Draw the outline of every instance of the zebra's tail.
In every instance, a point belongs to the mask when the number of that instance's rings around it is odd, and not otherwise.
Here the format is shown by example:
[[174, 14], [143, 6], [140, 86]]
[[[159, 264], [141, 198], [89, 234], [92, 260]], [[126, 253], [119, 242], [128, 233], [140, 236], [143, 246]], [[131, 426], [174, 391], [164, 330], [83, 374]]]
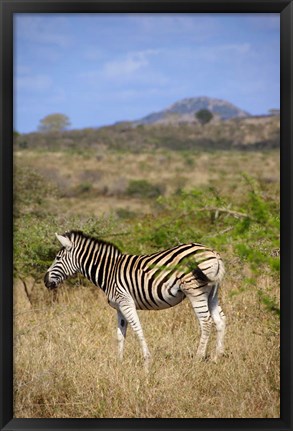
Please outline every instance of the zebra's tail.
[[224, 276], [225, 272], [225, 268], [222, 259], [218, 253], [214, 251], [210, 251], [210, 252], [206, 258], [198, 263], [197, 270], [198, 274], [201, 271], [203, 280], [212, 282], [214, 284], [219, 284], [222, 280]]

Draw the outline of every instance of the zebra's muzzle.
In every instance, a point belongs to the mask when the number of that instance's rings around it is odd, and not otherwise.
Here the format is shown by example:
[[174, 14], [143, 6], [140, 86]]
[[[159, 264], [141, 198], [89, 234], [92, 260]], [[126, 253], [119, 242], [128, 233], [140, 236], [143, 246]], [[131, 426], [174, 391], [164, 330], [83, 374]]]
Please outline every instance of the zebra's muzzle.
[[47, 288], [51, 290], [56, 288], [57, 287], [57, 283], [53, 281], [50, 281], [49, 276], [48, 272], [47, 274], [46, 272], [44, 279], [44, 283]]

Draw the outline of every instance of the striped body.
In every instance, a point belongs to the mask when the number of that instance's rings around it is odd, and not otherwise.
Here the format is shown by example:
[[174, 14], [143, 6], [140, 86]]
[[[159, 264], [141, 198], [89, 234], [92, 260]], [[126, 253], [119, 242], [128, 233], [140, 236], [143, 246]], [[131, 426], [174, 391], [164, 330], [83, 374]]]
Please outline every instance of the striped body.
[[[45, 275], [45, 283], [48, 288], [55, 288], [66, 278], [78, 272], [82, 274], [105, 292], [110, 305], [118, 311], [118, 336], [120, 357], [123, 350], [123, 344], [128, 322], [137, 334], [140, 340], [145, 358], [149, 358], [149, 354], [136, 310], [161, 310], [177, 305], [185, 298], [189, 298], [200, 323], [201, 329], [201, 339], [198, 351], [199, 356], [205, 356], [208, 337], [213, 319], [219, 332], [224, 335], [225, 317], [219, 306], [217, 297], [218, 285], [224, 274], [224, 266], [221, 258], [218, 253], [200, 244], [194, 243], [180, 245], [167, 250], [148, 255], [130, 255], [121, 253], [117, 247], [112, 244], [89, 237], [78, 231], [71, 231], [64, 236], [56, 235], [63, 247], [57, 255], [55, 260]], [[218, 353], [222, 353], [223, 347], [223, 336], [218, 336]]]
[[[185, 244], [157, 253], [150, 255], [136, 256], [123, 254], [117, 265], [114, 278], [116, 286], [120, 286], [124, 289], [129, 291], [135, 303], [136, 308], [142, 310], [159, 310], [171, 307], [178, 304], [185, 298], [185, 295], [179, 287], [190, 279], [197, 280], [198, 288], [204, 286], [209, 281], [205, 279], [204, 273], [200, 272], [196, 273], [197, 264], [195, 258], [203, 259], [207, 256], [209, 267], [216, 267], [215, 272], [219, 271], [219, 262], [216, 256], [213, 252], [198, 244]], [[193, 269], [189, 268], [191, 264], [192, 257]], [[109, 290], [108, 296], [111, 291], [111, 286]], [[116, 292], [114, 291], [114, 301]], [[207, 266], [202, 263], [201, 266]]]

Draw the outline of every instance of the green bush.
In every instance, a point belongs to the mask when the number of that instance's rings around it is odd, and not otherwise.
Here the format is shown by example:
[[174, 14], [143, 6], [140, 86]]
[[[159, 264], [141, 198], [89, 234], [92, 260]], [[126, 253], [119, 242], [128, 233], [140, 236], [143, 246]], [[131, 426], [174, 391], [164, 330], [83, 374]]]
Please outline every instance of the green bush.
[[152, 184], [150, 183], [146, 180], [131, 180], [128, 185], [126, 192], [126, 194], [133, 197], [142, 198], [156, 198], [162, 194], [163, 194], [163, 188], [161, 185], [157, 184]]
[[116, 211], [116, 215], [121, 219], [129, 220], [130, 219], [134, 219], [137, 215], [137, 213], [133, 211], [126, 208], [118, 208]]
[[57, 187], [49, 182], [36, 171], [28, 167], [18, 167], [14, 171], [14, 189], [13, 193], [14, 201], [14, 215], [19, 216], [23, 213], [38, 212], [41, 216], [41, 212], [45, 212], [44, 203], [46, 197], [51, 196], [56, 198], [59, 194]]
[[92, 188], [93, 188], [91, 183], [86, 181], [81, 183], [80, 183], [78, 187], [78, 193], [82, 193], [80, 194], [86, 193], [92, 190]]
[[58, 226], [54, 225], [54, 221], [50, 218], [44, 219], [31, 215], [25, 215], [16, 221], [14, 232], [14, 268], [15, 276], [18, 277], [25, 278], [29, 276], [37, 280], [41, 279], [52, 262], [56, 254], [58, 247], [54, 239], [54, 232], [58, 231]]

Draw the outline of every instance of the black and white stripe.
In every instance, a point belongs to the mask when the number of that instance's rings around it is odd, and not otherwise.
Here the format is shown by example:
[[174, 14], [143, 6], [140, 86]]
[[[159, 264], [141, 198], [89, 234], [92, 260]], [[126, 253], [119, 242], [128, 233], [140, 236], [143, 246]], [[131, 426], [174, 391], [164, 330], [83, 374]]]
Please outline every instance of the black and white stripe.
[[55, 234], [63, 246], [45, 276], [45, 285], [51, 289], [56, 287], [65, 279], [78, 272], [82, 274], [105, 292], [110, 305], [116, 309], [118, 314], [118, 327], [117, 332], [119, 356], [122, 357], [125, 337], [128, 322], [136, 333], [140, 341], [145, 359], [148, 360], [150, 356], [136, 310], [161, 310], [174, 306], [182, 301], [185, 297], [189, 299], [200, 324], [201, 334], [197, 355], [202, 358], [206, 355], [207, 343], [209, 338], [212, 322], [216, 324], [217, 334], [217, 344], [215, 357], [223, 353], [224, 349], [225, 316], [218, 303], [218, 287], [224, 276], [224, 266], [220, 255], [215, 251], [201, 244], [196, 243], [184, 244], [149, 255], [134, 255], [124, 254], [113, 244], [90, 237], [79, 231], [72, 231], [62, 235]]

